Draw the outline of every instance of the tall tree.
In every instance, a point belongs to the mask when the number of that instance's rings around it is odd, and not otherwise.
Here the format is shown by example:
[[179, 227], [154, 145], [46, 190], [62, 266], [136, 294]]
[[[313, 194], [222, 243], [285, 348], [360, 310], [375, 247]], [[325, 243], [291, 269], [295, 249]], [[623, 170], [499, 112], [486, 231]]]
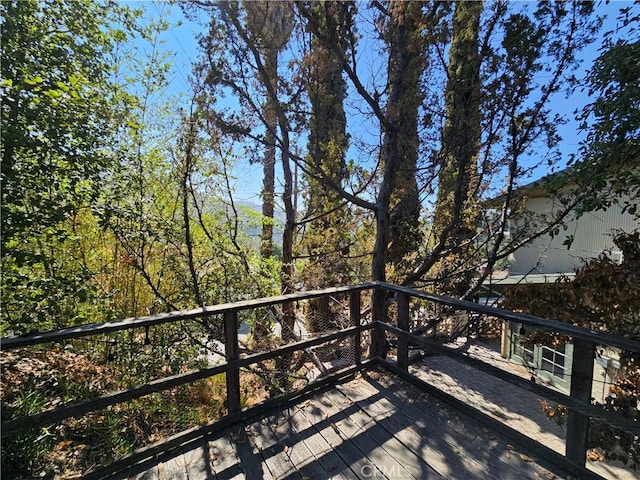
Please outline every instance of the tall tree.
[[481, 123], [480, 112], [481, 96], [479, 44], [479, 32], [482, 2], [456, 2], [455, 7], [445, 95], [446, 117], [439, 156], [438, 189], [433, 228], [443, 252], [438, 263], [438, 271], [434, 274], [442, 281], [440, 290], [455, 296], [463, 296], [469, 287], [474, 272], [464, 268], [459, 272], [460, 264], [472, 262], [475, 248], [474, 243], [480, 210], [478, 203], [478, 158], [480, 151]]
[[[310, 156], [297, 155], [291, 141], [292, 125], [305, 113], [296, 107], [294, 82], [270, 83], [260, 43], [247, 26], [244, 13], [235, 2], [212, 4], [220, 13], [205, 48], [218, 52], [208, 58], [210, 84], [217, 85], [219, 95], [232, 93], [240, 106], [234, 115], [215, 114], [223, 131], [265, 144], [266, 135], [256, 134], [255, 124], [266, 125], [262, 92], [272, 97], [278, 123], [276, 143], [282, 156], [285, 210], [290, 211], [291, 169], [287, 160], [295, 159], [308, 178], [333, 191], [356, 208], [368, 211], [374, 222], [371, 275], [374, 280], [393, 279], [407, 284], [421, 281], [431, 284], [458, 275], [463, 281], [446, 287], [459, 296], [473, 295], [495, 263], [531, 239], [555, 230], [566, 213], [549, 215], [537, 226], [533, 221], [507, 241], [503, 228], [519, 208], [517, 188], [541, 162], [557, 163], [555, 147], [559, 142], [556, 126], [561, 120], [550, 111], [550, 101], [565, 87], [571, 88], [571, 70], [576, 67], [575, 54], [588, 40], [596, 27], [590, 19], [592, 6], [583, 3], [547, 2], [534, 6], [497, 2], [487, 5], [404, 2], [375, 2], [357, 12], [348, 31], [330, 30], [314, 16], [314, 8], [299, 7], [310, 36], [330, 54], [348, 81], [346, 102], [347, 131], [352, 117], [379, 133], [380, 142], [362, 155], [378, 160], [368, 166], [366, 178], [354, 183], [335, 176], [334, 171], [318, 168]], [[419, 218], [421, 189], [440, 201], [433, 238], [421, 242], [418, 222], [434, 218]], [[497, 221], [483, 230], [476, 225], [483, 201], [498, 197], [495, 208]], [[381, 53], [380, 68], [362, 68], [363, 55], [357, 50], [363, 43]], [[382, 318], [385, 304], [376, 298], [373, 317]], [[289, 270], [293, 257], [289, 249], [282, 257]], [[433, 268], [449, 255], [451, 261], [446, 269]], [[285, 230], [285, 246], [292, 244], [293, 230]], [[312, 90], [314, 77], [298, 84]], [[425, 184], [440, 172], [438, 186]], [[339, 2], [335, 9], [355, 8], [349, 3]], [[430, 172], [425, 178], [416, 179], [416, 171]], [[283, 271], [283, 278], [291, 279], [291, 270]], [[394, 264], [394, 276], [389, 275], [390, 262]], [[487, 266], [481, 276], [477, 274], [481, 265]], [[419, 114], [430, 121], [417, 122]], [[314, 126], [310, 140], [316, 142]], [[544, 72], [545, 82], [538, 81]]]
[[[329, 40], [338, 42], [344, 50], [344, 31], [351, 26], [353, 5], [330, 1], [298, 3], [297, 7], [313, 22], [320, 35], [312, 35], [309, 52], [305, 60], [307, 71], [306, 88], [311, 108], [309, 119], [308, 162], [311, 174], [305, 176], [307, 187], [305, 194], [306, 217], [300, 222], [304, 224], [302, 246], [308, 259], [304, 268], [303, 280], [307, 289], [321, 288], [343, 284], [349, 281], [349, 267], [346, 261], [351, 236], [348, 227], [347, 210], [341, 197], [334, 190], [326, 188], [315, 171], [321, 172], [337, 185], [342, 185], [347, 176], [346, 155], [348, 144], [344, 103], [346, 92], [346, 85], [340, 60], [333, 51]], [[310, 330], [318, 331], [321, 322], [326, 321], [329, 314], [328, 298], [310, 300], [307, 318]]]
[[422, 242], [422, 233], [420, 227], [420, 212], [421, 208], [416, 177], [419, 146], [418, 129], [418, 115], [423, 96], [420, 90], [420, 80], [425, 67], [425, 59], [423, 2], [386, 2], [383, 13], [387, 18], [384, 36], [388, 46], [387, 99], [385, 113], [391, 127], [384, 132], [381, 154], [383, 165], [390, 163], [395, 171], [389, 202], [388, 253], [387, 261], [395, 268], [393, 280], [403, 279], [406, 274], [408, 266], [415, 260], [415, 255]]
[[[293, 172], [291, 158], [294, 145], [292, 138], [294, 134], [295, 117], [290, 110], [297, 103], [300, 92], [294, 91], [279, 74], [274, 77], [264, 49], [269, 47], [277, 51], [286, 43], [292, 28], [291, 5], [285, 2], [277, 4], [264, 4], [265, 8], [286, 9], [272, 16], [272, 21], [284, 23], [270, 27], [265, 25], [259, 29], [249, 21], [248, 12], [242, 5], [234, 2], [193, 2], [205, 9], [212, 15], [208, 34], [200, 38], [204, 57], [198, 69], [203, 72], [210, 100], [225, 95], [236, 100], [239, 107], [235, 112], [211, 102], [203, 106], [222, 132], [267, 148], [274, 139], [282, 168], [283, 191], [281, 197], [286, 220], [283, 229], [280, 279], [281, 291], [286, 294], [295, 290], [293, 249], [296, 220], [294, 208]], [[283, 307], [282, 328], [283, 337], [287, 340], [294, 338], [294, 306], [286, 303]], [[269, 44], [274, 41], [272, 34], [274, 29], [281, 33], [277, 43]], [[266, 113], [276, 115], [272, 118], [266, 118]]]
[[[555, 231], [576, 204], [576, 199], [570, 199], [561, 209], [536, 218], [522, 211], [522, 194], [517, 188], [527, 182], [532, 172], [543, 164], [548, 168], [556, 165], [559, 160], [557, 126], [565, 120], [550, 109], [550, 102], [563, 91], [568, 92], [577, 84], [572, 73], [576, 67], [576, 53], [591, 41], [601, 22], [592, 17], [592, 4], [540, 3], [532, 12], [500, 2], [485, 6], [486, 15], [481, 15], [477, 44], [480, 64], [480, 133], [479, 148], [475, 165], [476, 177], [461, 175], [465, 170], [458, 171], [457, 183], [448, 186], [438, 183], [448, 191], [437, 192], [440, 202], [449, 196], [457, 201], [458, 218], [441, 228], [434, 228], [436, 235], [427, 243], [426, 253], [404, 283], [421, 281], [431, 285], [456, 277], [463, 279], [451, 292], [468, 297], [476, 291], [497, 262], [531, 240]], [[464, 224], [465, 217], [477, 219], [483, 203], [492, 208], [493, 220]], [[448, 259], [449, 267], [444, 271], [433, 267], [448, 256], [455, 244], [464, 245], [464, 249]], [[527, 218], [507, 237], [504, 232], [511, 217]], [[456, 117], [449, 102], [446, 121]], [[548, 79], [541, 84], [537, 77], [544, 72]], [[442, 145], [446, 148], [445, 135], [447, 130], [443, 129]], [[456, 200], [455, 187], [463, 187]], [[476, 70], [468, 70], [468, 75], [477, 75]], [[434, 225], [441, 219], [433, 217]], [[464, 8], [456, 4], [457, 11]]]
[[[245, 2], [247, 27], [262, 57], [265, 81], [271, 84], [276, 93], [279, 87], [278, 62], [279, 54], [286, 45], [291, 34], [293, 24], [291, 7], [285, 2], [262, 0]], [[277, 107], [274, 102], [278, 100], [265, 92], [263, 111], [263, 118], [266, 130], [264, 145], [262, 203], [263, 220], [261, 238], [261, 253], [264, 258], [270, 258], [273, 252], [273, 238], [275, 195], [276, 134], [278, 126]]]
[[[385, 24], [384, 41], [389, 52], [386, 87], [382, 96], [378, 91], [370, 92], [359, 75], [356, 55], [357, 35], [354, 31], [347, 35], [347, 48], [343, 48], [333, 39], [319, 30], [317, 25], [309, 21], [309, 26], [315, 36], [324, 38], [342, 64], [342, 68], [353, 84], [355, 89], [371, 110], [383, 133], [383, 142], [379, 157], [380, 179], [374, 201], [364, 199], [343, 189], [320, 171], [320, 177], [323, 182], [335, 189], [347, 200], [374, 213], [375, 219], [375, 236], [371, 272], [372, 280], [386, 281], [389, 256], [389, 245], [392, 240], [393, 263], [400, 264], [404, 255], [418, 244], [419, 235], [416, 230], [419, 207], [415, 177], [417, 150], [417, 106], [420, 102], [418, 86], [421, 72], [422, 58], [422, 46], [420, 33], [422, 13], [422, 2], [374, 2], [378, 17], [375, 23], [378, 29]], [[372, 314], [374, 319], [384, 319], [386, 300], [380, 295], [373, 295]], [[384, 349], [384, 335], [372, 338], [372, 352], [379, 355]]]
[[[445, 218], [426, 218], [434, 223], [433, 233], [418, 251], [410, 271], [393, 280], [407, 284], [436, 284], [461, 297], [473, 296], [497, 262], [531, 240], [555, 232], [576, 203], [570, 200], [563, 209], [538, 218], [532, 217], [507, 239], [505, 229], [512, 216], [523, 214], [517, 189], [542, 162], [554, 165], [558, 160], [556, 148], [560, 139], [556, 128], [563, 120], [550, 109], [551, 99], [576, 85], [571, 72], [576, 68], [576, 53], [591, 40], [600, 23], [591, 18], [592, 4], [540, 3], [529, 12], [529, 7], [496, 2], [483, 8], [481, 4], [455, 4], [455, 17], [448, 16], [448, 5], [435, 1], [422, 27], [430, 60], [426, 65], [441, 65], [443, 74], [420, 75], [430, 94], [419, 110], [425, 115], [416, 169], [426, 172], [427, 183], [441, 169], [437, 189], [424, 184], [418, 186], [428, 194], [434, 192]], [[356, 53], [359, 38], [366, 38], [369, 46], [376, 44], [371, 37], [382, 38], [380, 51], [389, 56], [392, 50], [378, 15], [410, 8], [405, 2], [372, 3], [377, 15], [369, 22], [356, 22], [357, 27], [373, 24], [376, 32], [356, 33], [347, 36], [347, 49], [342, 51], [334, 41], [332, 49], [338, 57], [355, 93], [368, 109], [369, 125], [376, 125], [381, 133], [380, 160], [371, 171], [375, 190], [365, 195], [334, 184], [325, 174], [321, 180], [354, 205], [372, 212], [375, 217], [375, 237], [372, 255], [372, 280], [383, 280], [387, 278], [392, 243], [390, 234], [394, 192], [403, 173], [401, 166], [402, 151], [398, 148], [399, 128], [404, 122], [411, 127], [414, 115], [410, 107], [394, 118], [393, 62], [388, 61], [388, 71], [370, 70], [373, 74], [368, 78], [358, 63], [363, 57]], [[493, 198], [494, 221], [478, 224], [483, 203]], [[372, 313], [375, 319], [385, 318], [385, 300], [374, 295]], [[376, 355], [384, 351], [384, 337], [371, 339]], [[376, 80], [383, 74], [387, 78], [386, 87], [378, 91]], [[406, 234], [411, 242], [411, 230], [398, 233], [400, 240]], [[317, 35], [314, 23], [308, 21], [308, 27]], [[444, 57], [448, 47], [452, 51], [447, 62]], [[546, 75], [544, 83], [538, 80], [541, 73]], [[407, 255], [401, 261], [411, 261]]]
[[[386, 79], [381, 91], [376, 87], [370, 88], [368, 80], [361, 73], [356, 52], [359, 36], [355, 29], [345, 34], [346, 48], [340, 47], [332, 37], [324, 35], [326, 42], [340, 60], [343, 70], [351, 82], [354, 90], [367, 106], [382, 135], [382, 144], [379, 149], [378, 161], [369, 180], [363, 183], [375, 183], [375, 191], [361, 196], [361, 191], [350, 191], [335, 184], [327, 175], [317, 172], [320, 179], [327, 187], [335, 189], [346, 200], [361, 208], [372, 212], [375, 218], [375, 236], [371, 272], [372, 280], [386, 280], [390, 251], [397, 266], [406, 261], [405, 254], [416, 251], [421, 237], [418, 227], [420, 208], [416, 183], [417, 155], [419, 144], [417, 132], [418, 118], [418, 106], [421, 102], [420, 79], [425, 60], [423, 54], [424, 8], [430, 7], [429, 16], [435, 16], [441, 7], [440, 3], [426, 5], [419, 2], [392, 2], [373, 2], [375, 17], [372, 22], [376, 27], [376, 35], [387, 60], [383, 73]], [[310, 20], [306, 26], [317, 36], [324, 36]], [[379, 77], [380, 71], [373, 74]]]

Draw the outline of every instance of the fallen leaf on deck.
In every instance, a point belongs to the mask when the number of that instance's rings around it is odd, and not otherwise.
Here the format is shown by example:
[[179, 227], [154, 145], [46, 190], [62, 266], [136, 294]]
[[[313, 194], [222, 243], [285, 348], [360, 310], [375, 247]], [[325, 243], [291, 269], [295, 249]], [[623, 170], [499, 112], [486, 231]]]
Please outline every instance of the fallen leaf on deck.
[[600, 452], [595, 449], [592, 449], [587, 452], [587, 459], [592, 462], [600, 462], [604, 461], [604, 457]]
[[532, 458], [526, 455], [521, 453], [522, 454], [519, 454], [521, 459], [526, 462], [532, 462], [533, 460]]

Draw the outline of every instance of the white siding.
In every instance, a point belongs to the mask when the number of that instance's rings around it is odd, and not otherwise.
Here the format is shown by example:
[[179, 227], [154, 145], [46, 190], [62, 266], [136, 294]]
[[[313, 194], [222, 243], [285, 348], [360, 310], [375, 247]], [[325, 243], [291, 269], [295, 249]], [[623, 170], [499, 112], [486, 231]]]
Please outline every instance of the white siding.
[[[559, 235], [553, 238], [546, 235], [517, 250], [513, 255], [509, 270], [509, 275], [521, 275], [531, 273], [547, 274], [560, 273], [569, 273], [584, 264], [585, 259], [596, 257], [605, 250], [613, 251], [614, 258], [618, 255], [617, 248], [612, 241], [612, 232], [617, 229], [630, 232], [640, 227], [634, 217], [627, 213], [622, 214], [622, 207], [615, 205], [605, 211], [591, 212], [585, 214], [577, 220], [573, 217], [568, 221], [566, 230], [561, 229]], [[538, 214], [550, 214], [554, 209], [553, 200], [547, 197], [530, 198], [527, 202], [527, 209]], [[574, 242], [569, 250], [563, 243], [568, 235], [574, 235]]]

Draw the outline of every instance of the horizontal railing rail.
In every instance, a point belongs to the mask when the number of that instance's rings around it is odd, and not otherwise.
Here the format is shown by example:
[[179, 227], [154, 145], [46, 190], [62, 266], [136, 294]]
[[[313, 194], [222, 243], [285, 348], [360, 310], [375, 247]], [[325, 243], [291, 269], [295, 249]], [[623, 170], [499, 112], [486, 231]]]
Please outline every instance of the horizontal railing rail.
[[[242, 418], [244, 412], [257, 412], [256, 408], [240, 409], [240, 371], [251, 365], [346, 338], [353, 339], [353, 361], [350, 367], [341, 370], [343, 376], [378, 364], [409, 375], [409, 346], [423, 347], [465, 362], [478, 369], [567, 406], [570, 412], [567, 428], [567, 457], [573, 464], [584, 467], [586, 452], [586, 429], [590, 418], [602, 420], [617, 428], [640, 436], [640, 425], [617, 414], [605, 411], [591, 404], [589, 395], [593, 376], [593, 357], [596, 345], [608, 345], [629, 352], [640, 353], [640, 342], [634, 339], [523, 314], [381, 282], [374, 282], [224, 304], [189, 310], [126, 319], [118, 321], [77, 326], [54, 331], [40, 332], [0, 339], [0, 349], [8, 350], [48, 343], [59, 343], [67, 340], [175, 322], [196, 320], [204, 317], [221, 316], [224, 328], [225, 360], [223, 364], [191, 371], [151, 381], [147, 383], [86, 400], [70, 403], [33, 415], [16, 418], [2, 424], [2, 438], [30, 429], [42, 427], [70, 418], [75, 418], [123, 402], [225, 373], [227, 394], [227, 415], [220, 420], [176, 435], [167, 440], [171, 446], [195, 438], [194, 436]], [[522, 378], [424, 337], [413, 335], [409, 328], [409, 307], [411, 299], [439, 304], [456, 311], [466, 311], [534, 327], [572, 337], [575, 346], [570, 396]], [[238, 340], [238, 312], [296, 302], [337, 294], [349, 295], [349, 327], [318, 333], [312, 338], [294, 342], [266, 351], [241, 355]], [[378, 318], [361, 325], [361, 293], [374, 290], [387, 302], [398, 302], [394, 319]], [[372, 340], [368, 360], [362, 361], [361, 334], [367, 331], [374, 335], [391, 335], [397, 338], [396, 363], [390, 367], [388, 361], [381, 361], [386, 352], [377, 350]], [[126, 461], [157, 453], [161, 447], [159, 443], [139, 449], [137, 457], [130, 455], [101, 470], [102, 474], [126, 466]], [[334, 375], [330, 374], [311, 382], [300, 391], [308, 391], [316, 385], [325, 385]], [[261, 409], [278, 404], [278, 398], [261, 403]], [[296, 391], [282, 394], [283, 401], [295, 397]]]
[[297, 342], [265, 352], [247, 355], [236, 360], [213, 367], [204, 368], [152, 381], [148, 383], [128, 389], [109, 393], [89, 400], [67, 404], [41, 413], [8, 421], [2, 424], [2, 437], [7, 437], [28, 429], [38, 428], [70, 418], [77, 418], [93, 411], [99, 410], [123, 402], [221, 374], [227, 374], [232, 371], [297, 351], [354, 335], [373, 328], [375, 324], [368, 324], [343, 329], [326, 335], [319, 336], [309, 340]]
[[380, 289], [395, 293], [403, 293], [411, 297], [427, 300], [459, 310], [466, 310], [549, 330], [559, 333], [616, 347], [632, 352], [640, 352], [640, 341], [622, 336], [575, 326], [565, 323], [531, 315], [511, 311], [401, 286], [377, 281], [357, 285], [324, 289], [229, 303], [182, 311], [178, 311], [131, 318], [109, 322], [83, 325], [44, 332], [34, 332], [27, 334], [0, 338], [0, 350], [5, 350], [70, 339], [115, 332], [128, 329], [145, 327], [221, 314], [232, 311], [240, 311], [304, 300], [329, 295], [376, 289]]
[[50, 331], [42, 332], [31, 332], [27, 334], [0, 338], [0, 350], [6, 350], [46, 343], [109, 333], [136, 328], [140, 328], [180, 321], [189, 320], [232, 312], [236, 312], [315, 298], [324, 296], [361, 291], [374, 288], [376, 283], [366, 283], [357, 285], [302, 292], [250, 300], [221, 304], [188, 310], [171, 312], [131, 318], [111, 322], [87, 324]]
[[536, 393], [550, 400], [566, 406], [592, 418], [602, 420], [619, 429], [640, 436], [640, 422], [631, 422], [628, 418], [614, 412], [607, 411], [589, 403], [577, 400], [569, 395], [564, 394], [543, 384], [534, 382], [465, 354], [457, 350], [426, 338], [417, 336], [385, 323], [379, 322], [381, 328], [407, 340], [408, 344], [422, 347], [448, 356], [516, 386]]
[[316, 391], [350, 377], [360, 371], [375, 367], [378, 363], [378, 358], [377, 359], [363, 360], [361, 364], [339, 370], [317, 380], [298, 390], [283, 395], [279, 397], [265, 400], [244, 410], [232, 412], [221, 418], [210, 422], [204, 425], [194, 427], [167, 438], [141, 448], [116, 460], [107, 466], [95, 468], [84, 474], [82, 478], [86, 480], [103, 479], [120, 472], [134, 465], [138, 465], [156, 455], [164, 453], [174, 448], [184, 446], [197, 439], [232, 425], [237, 422], [246, 421], [268, 412], [273, 409], [302, 397], [307, 393]]
[[561, 322], [522, 313], [514, 312], [508, 310], [449, 297], [382, 282], [375, 282], [377, 286], [390, 292], [404, 294], [411, 297], [427, 300], [459, 310], [465, 310], [480, 313], [485, 315], [544, 329], [577, 338], [616, 347], [631, 352], [640, 353], [640, 341], [623, 336], [576, 326]]
[[[566, 459], [572, 464], [582, 469], [586, 462], [590, 418], [602, 420], [619, 429], [636, 435], [640, 435], [640, 423], [613, 412], [606, 411], [591, 404], [591, 397], [594, 374], [594, 360], [596, 356], [596, 345], [616, 347], [634, 355], [640, 354], [640, 341], [630, 338], [605, 332], [598, 332], [560, 322], [483, 305], [399, 286], [378, 282], [378, 287], [394, 293], [397, 304], [397, 327], [381, 325], [384, 330], [394, 333], [397, 337], [397, 370], [408, 374], [409, 345], [422, 345], [460, 360], [494, 376], [524, 388], [535, 391], [543, 396], [566, 406], [569, 412], [566, 427]], [[542, 385], [535, 385], [507, 372], [426, 339], [413, 335], [409, 331], [409, 307], [411, 298], [424, 300], [446, 306], [456, 310], [472, 312], [534, 327], [550, 332], [559, 333], [572, 339], [573, 346], [570, 389], [570, 395], [565, 395]], [[448, 395], [441, 395], [441, 399], [448, 398], [452, 404], [460, 405], [457, 400]]]

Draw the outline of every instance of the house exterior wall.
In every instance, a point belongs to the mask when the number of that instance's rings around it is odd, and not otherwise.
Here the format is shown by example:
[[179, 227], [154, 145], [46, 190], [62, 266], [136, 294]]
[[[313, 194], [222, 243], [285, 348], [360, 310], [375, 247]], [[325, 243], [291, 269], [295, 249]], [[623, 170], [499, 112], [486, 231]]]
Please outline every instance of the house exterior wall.
[[[511, 258], [509, 269], [509, 275], [571, 273], [584, 264], [585, 259], [594, 258], [606, 250], [610, 250], [614, 259], [621, 254], [612, 241], [612, 230], [619, 229], [630, 232], [640, 227], [633, 215], [622, 212], [622, 207], [618, 205], [613, 205], [605, 211], [589, 212], [577, 219], [571, 217], [567, 223], [566, 230], [561, 229], [559, 234], [553, 238], [548, 235], [543, 236], [516, 251]], [[527, 209], [536, 214], [550, 214], [560, 208], [550, 197], [534, 197], [527, 200]], [[569, 235], [574, 235], [574, 240], [569, 250], [563, 243]], [[519, 225], [515, 224], [510, 227], [516, 230]]]
[[[570, 377], [573, 361], [573, 346], [565, 348], [566, 357], [565, 364], [566, 370], [563, 378], [544, 370], [538, 354], [534, 362], [527, 362], [513, 353], [514, 342], [518, 336], [516, 329], [520, 326], [509, 322], [504, 322], [502, 333], [502, 356], [524, 366], [536, 377], [566, 394], [570, 395]], [[620, 363], [620, 351], [612, 347], [599, 346], [595, 349], [599, 352], [594, 360], [594, 366], [591, 393], [591, 397], [598, 403], [606, 404], [606, 398], [611, 395], [609, 390], [619, 376], [625, 377], [626, 372]], [[535, 349], [540, 349], [542, 345], [536, 345]]]
[[[605, 251], [610, 251], [612, 260], [622, 260], [620, 250], [613, 244], [613, 237], [618, 229], [629, 233], [640, 228], [640, 224], [635, 216], [623, 212], [623, 207], [619, 205], [613, 205], [605, 211], [589, 212], [578, 218], [571, 216], [566, 221], [566, 229], [561, 228], [559, 234], [552, 238], [550, 235], [543, 236], [515, 251], [510, 258], [505, 288], [512, 284], [528, 283], [519, 276], [530, 275], [531, 283], [546, 283], [549, 276], [556, 274], [572, 274], [589, 259], [596, 257]], [[519, 326], [504, 321], [502, 336], [502, 356], [518, 363], [523, 364], [537, 376], [567, 394], [570, 390], [570, 375], [573, 358], [573, 347], [569, 342], [562, 351], [555, 351], [551, 346], [537, 345], [531, 347], [531, 352], [525, 352], [519, 340]], [[598, 356], [594, 360], [594, 369], [591, 396], [598, 402], [603, 403], [609, 394], [609, 388], [620, 375], [624, 378], [625, 372], [621, 367], [619, 352], [615, 349], [598, 346]], [[541, 189], [528, 191], [529, 197], [526, 202], [526, 209], [534, 215], [530, 220], [535, 221], [535, 216], [549, 216], [563, 208], [556, 200], [545, 195]], [[543, 361], [545, 356], [553, 355], [555, 361], [556, 353], [565, 354], [564, 366], [566, 370], [559, 375], [554, 372], [549, 372]], [[509, 226], [511, 235], [517, 235], [518, 228], [523, 226], [517, 221]], [[570, 248], [563, 244], [569, 235], [574, 238]], [[623, 197], [618, 200], [623, 206], [628, 199]]]

